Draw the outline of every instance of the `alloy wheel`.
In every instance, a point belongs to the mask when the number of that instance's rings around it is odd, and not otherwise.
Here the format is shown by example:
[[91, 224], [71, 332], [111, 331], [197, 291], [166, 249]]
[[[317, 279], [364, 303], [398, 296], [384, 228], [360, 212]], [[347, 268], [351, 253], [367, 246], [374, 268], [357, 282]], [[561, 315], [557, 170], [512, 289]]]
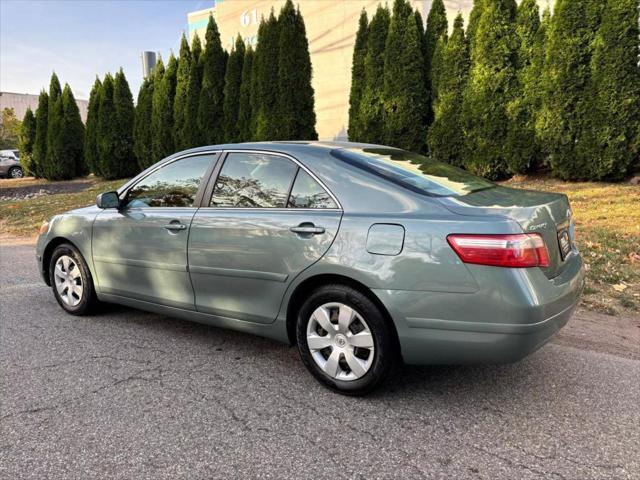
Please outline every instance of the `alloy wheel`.
[[54, 269], [54, 281], [57, 292], [62, 301], [67, 305], [73, 307], [77, 306], [82, 299], [83, 291], [83, 281], [81, 272], [79, 266], [73, 258], [67, 255], [62, 255], [57, 259]]
[[332, 378], [345, 381], [351, 381], [363, 377], [369, 370], [373, 363], [375, 351], [373, 337], [370, 329], [363, 317], [352, 308], [342, 303], [332, 302], [318, 307], [312, 314], [307, 325], [306, 340], [313, 359], [323, 372]]
[[23, 178], [24, 174], [21, 168], [15, 168], [11, 170], [10, 175], [13, 178]]

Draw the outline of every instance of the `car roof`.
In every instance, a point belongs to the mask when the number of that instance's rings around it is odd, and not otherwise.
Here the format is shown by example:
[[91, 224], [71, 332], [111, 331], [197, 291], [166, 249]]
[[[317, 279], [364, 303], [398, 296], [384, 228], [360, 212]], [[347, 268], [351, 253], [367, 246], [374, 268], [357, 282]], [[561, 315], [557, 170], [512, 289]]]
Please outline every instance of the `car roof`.
[[307, 152], [307, 153], [323, 151], [328, 152], [335, 149], [385, 147], [381, 145], [341, 141], [267, 141], [265, 142], [251, 142], [213, 145], [194, 148], [176, 153], [171, 157], [182, 156], [187, 154], [215, 150], [231, 150], [236, 149], [272, 151], [278, 153], [283, 153], [293, 155]]

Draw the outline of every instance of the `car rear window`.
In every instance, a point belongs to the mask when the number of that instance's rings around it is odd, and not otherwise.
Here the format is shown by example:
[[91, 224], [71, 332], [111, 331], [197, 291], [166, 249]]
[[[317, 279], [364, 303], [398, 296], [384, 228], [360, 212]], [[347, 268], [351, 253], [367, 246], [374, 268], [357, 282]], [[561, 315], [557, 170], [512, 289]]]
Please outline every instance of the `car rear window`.
[[451, 165], [433, 160], [424, 156], [398, 149], [373, 147], [367, 148], [336, 149], [331, 151], [331, 155], [354, 166], [415, 192], [431, 196], [457, 196], [494, 187], [493, 183], [485, 179], [478, 177]]

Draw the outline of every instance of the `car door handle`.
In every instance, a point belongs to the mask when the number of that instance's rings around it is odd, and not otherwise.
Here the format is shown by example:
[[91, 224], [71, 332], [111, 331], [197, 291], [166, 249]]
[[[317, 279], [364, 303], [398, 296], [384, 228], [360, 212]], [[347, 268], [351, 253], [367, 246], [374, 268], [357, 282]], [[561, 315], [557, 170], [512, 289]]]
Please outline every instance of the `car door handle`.
[[164, 228], [171, 231], [177, 231], [186, 230], [187, 226], [183, 224], [177, 223], [171, 223], [166, 225], [165, 224]]
[[294, 227], [290, 227], [290, 231], [294, 233], [306, 235], [310, 235], [321, 234], [325, 233], [325, 227], [317, 227], [312, 224], [310, 225], [302, 225]]

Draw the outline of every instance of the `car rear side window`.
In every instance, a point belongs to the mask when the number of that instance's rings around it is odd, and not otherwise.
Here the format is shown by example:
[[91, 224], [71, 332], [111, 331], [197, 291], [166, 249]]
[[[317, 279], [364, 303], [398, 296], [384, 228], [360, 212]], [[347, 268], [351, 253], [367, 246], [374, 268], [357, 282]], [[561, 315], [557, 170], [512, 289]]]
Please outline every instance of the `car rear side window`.
[[168, 164], [148, 175], [130, 189], [127, 195], [127, 206], [131, 208], [158, 207], [192, 207], [201, 181], [214, 156], [210, 155], [199, 155], [179, 160]]
[[398, 185], [418, 193], [431, 196], [455, 196], [495, 187], [494, 183], [446, 163], [436, 161], [424, 156], [398, 149], [390, 148], [372, 147], [370, 148], [353, 148], [332, 150], [331, 155], [336, 158]]
[[212, 207], [261, 208], [285, 208], [290, 187], [296, 173], [298, 166], [288, 159], [279, 156], [260, 153], [239, 153], [229, 153], [225, 160], [215, 185], [210, 203]]
[[338, 207], [326, 190], [312, 177], [305, 171], [299, 168], [289, 199], [288, 207], [293, 208], [311, 208], [315, 209], [330, 208], [334, 209]]

